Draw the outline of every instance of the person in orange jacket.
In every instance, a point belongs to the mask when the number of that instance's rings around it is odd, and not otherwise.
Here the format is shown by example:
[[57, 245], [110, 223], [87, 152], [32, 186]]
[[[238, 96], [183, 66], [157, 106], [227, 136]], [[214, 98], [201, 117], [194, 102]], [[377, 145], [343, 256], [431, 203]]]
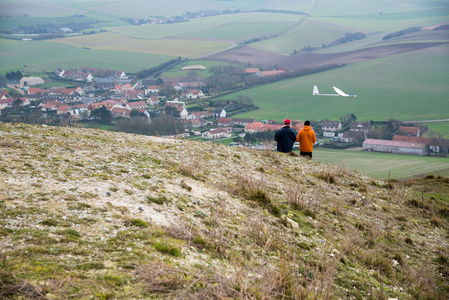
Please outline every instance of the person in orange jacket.
[[300, 143], [300, 156], [302, 156], [306, 157], [310, 159], [312, 158], [313, 144], [316, 143], [316, 137], [314, 132], [310, 125], [310, 121], [306, 120], [304, 123], [304, 127], [300, 130], [296, 138], [296, 141]]

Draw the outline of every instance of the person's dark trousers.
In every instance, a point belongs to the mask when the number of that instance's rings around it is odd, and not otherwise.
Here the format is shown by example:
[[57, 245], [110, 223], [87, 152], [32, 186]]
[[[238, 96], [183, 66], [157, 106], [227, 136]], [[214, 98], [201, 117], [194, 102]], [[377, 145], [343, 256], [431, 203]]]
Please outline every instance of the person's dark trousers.
[[300, 156], [303, 156], [307, 158], [312, 159], [312, 152], [300, 152]]

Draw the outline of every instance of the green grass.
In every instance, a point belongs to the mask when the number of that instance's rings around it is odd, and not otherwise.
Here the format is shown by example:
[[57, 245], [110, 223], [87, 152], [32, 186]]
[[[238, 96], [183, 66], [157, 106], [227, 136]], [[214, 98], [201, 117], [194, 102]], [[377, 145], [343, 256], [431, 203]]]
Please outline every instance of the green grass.
[[141, 53], [149, 55], [162, 55], [178, 57], [178, 56], [192, 58], [198, 57], [224, 49], [230, 46], [229, 42], [206, 41], [199, 41], [167, 39], [160, 39], [154, 40], [146, 39], [138, 39], [114, 33], [102, 33], [100, 34], [74, 37], [70, 38], [55, 39], [50, 42], [54, 43], [58, 43], [79, 48], [85, 47], [98, 50], [121, 51], [132, 53]]
[[341, 165], [351, 170], [356, 170], [366, 175], [381, 179], [403, 179], [410, 178], [427, 174], [440, 175], [445, 177], [449, 176], [449, 157], [424, 157], [418, 156], [383, 153], [378, 153], [361, 151], [339, 150], [332, 150], [315, 148], [313, 154], [313, 159], [317, 161], [334, 165]]
[[378, 1], [374, 0], [357, 1], [348, 1], [326, 0], [319, 2], [316, 9], [312, 14], [314, 16], [326, 17], [335, 16], [342, 16], [345, 18], [352, 18], [356, 19], [363, 18], [380, 18], [389, 20], [391, 19], [400, 20], [413, 18], [417, 18], [417, 12], [422, 17], [422, 11], [430, 10], [434, 8], [441, 8], [438, 10], [443, 11], [446, 6], [447, 9], [447, 3], [441, 2], [430, 2], [430, 3], [417, 0], [410, 0], [406, 1], [405, 5], [398, 5], [395, 3], [388, 0], [382, 0]]
[[190, 71], [180, 71], [183, 67], [195, 65], [201, 65], [207, 68], [204, 70], [197, 70], [193, 71], [196, 77], [208, 78], [213, 75], [210, 71], [210, 67], [215, 66], [220, 66], [235, 65], [234, 63], [215, 61], [194, 60], [192, 61], [187, 61], [177, 65], [169, 71], [165, 72], [160, 75], [161, 78], [170, 77], [184, 77], [189, 76]]
[[303, 15], [264, 13], [242, 13], [237, 14], [221, 15], [212, 17], [193, 19], [187, 22], [160, 25], [140, 26], [127, 26], [108, 28], [107, 29], [116, 33], [142, 39], [154, 39], [168, 37], [182, 37], [229, 40], [240, 42], [251, 38], [267, 36], [282, 33], [294, 26]]
[[272, 39], [259, 42], [251, 45], [254, 49], [255, 48], [284, 55], [290, 55], [295, 50], [302, 50], [304, 46], [320, 47], [324, 44], [327, 44], [343, 36], [347, 32], [352, 31], [349, 29], [344, 27], [329, 23], [322, 22], [318, 20], [314, 21], [310, 17], [302, 21], [296, 26], [284, 34]]
[[151, 54], [145, 53], [95, 49], [89, 50], [82, 49], [81, 46], [75, 47], [49, 41], [16, 41], [0, 39], [0, 52], [3, 58], [8, 58], [0, 60], [0, 72], [4, 73], [21, 68], [25, 65], [24, 71], [33, 73], [46, 71], [51, 72], [59, 67], [64, 68], [74, 68], [82, 66], [122, 70], [126, 72], [135, 72], [142, 69], [151, 67], [174, 58], [173, 56]]
[[[425, 123], [426, 126], [428, 126], [428, 130], [431, 131], [435, 131], [441, 134], [443, 139], [449, 139], [449, 122], [433, 122], [431, 123]], [[427, 133], [424, 133], [423, 137], [431, 137], [429, 134], [429, 132], [425, 132]]]
[[[355, 64], [322, 73], [292, 79], [253, 88], [224, 96], [225, 99], [235, 99], [237, 95], [249, 96], [260, 109], [233, 116], [261, 120], [273, 119], [281, 120], [287, 117], [303, 120], [322, 120], [326, 119], [337, 120], [342, 116], [348, 113], [354, 113], [359, 121], [396, 119], [401, 120], [422, 120], [447, 119], [447, 110], [441, 108], [447, 107], [449, 88], [449, 61], [447, 57], [448, 45], [405, 53]], [[355, 98], [312, 96], [312, 85], [318, 85], [321, 93], [334, 93], [331, 86], [337, 86], [347, 93], [359, 95]]]

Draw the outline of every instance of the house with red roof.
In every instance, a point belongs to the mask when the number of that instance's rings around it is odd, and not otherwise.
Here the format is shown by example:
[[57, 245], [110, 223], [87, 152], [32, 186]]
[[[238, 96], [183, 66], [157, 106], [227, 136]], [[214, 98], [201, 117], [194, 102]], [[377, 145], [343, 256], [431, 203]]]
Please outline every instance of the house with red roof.
[[402, 135], [409, 136], [419, 137], [420, 133], [420, 131], [419, 127], [400, 126], [399, 126], [398, 135]]
[[150, 96], [147, 101], [147, 104], [150, 105], [155, 106], [153, 105], [158, 105], [160, 101], [158, 97], [156, 96]]
[[100, 107], [104, 106], [109, 110], [113, 109], [112, 108], [112, 105], [106, 102], [99, 102], [95, 103], [90, 103], [88, 107], [88, 111], [90, 112], [97, 109], [102, 108]]
[[245, 74], [253, 74], [258, 73], [261, 71], [257, 68], [245, 68], [244, 71]]
[[58, 108], [62, 105], [63, 105], [63, 102], [59, 101], [49, 101], [43, 105], [41, 109], [46, 112], [53, 111], [57, 111]]
[[205, 96], [201, 90], [197, 89], [189, 89], [185, 92], [181, 93], [181, 98], [190, 99], [195, 99], [204, 98]]
[[163, 109], [164, 113], [166, 113], [172, 108], [176, 109], [178, 112], [181, 118], [186, 118], [186, 117], [188, 114], [188, 112], [185, 107], [185, 103], [184, 102], [174, 101], [167, 101]]
[[217, 122], [217, 126], [224, 127], [229, 127], [231, 123], [231, 118], [219, 118]]
[[73, 112], [73, 108], [69, 107], [71, 106], [66, 105], [62, 105], [58, 107], [57, 112], [58, 115], [66, 115], [66, 114], [71, 112], [72, 110]]
[[202, 127], [207, 125], [207, 121], [201, 118], [197, 118], [199, 119], [187, 119], [183, 120], [184, 123], [186, 127], [190, 127], [189, 126], [193, 128], [197, 128]]
[[124, 93], [126, 91], [132, 90], [132, 85], [128, 83], [127, 83], [123, 85], [115, 85], [114, 90], [113, 88], [112, 92], [119, 93]]
[[148, 94], [153, 95], [159, 93], [160, 89], [161, 91], [161, 86], [157, 85], [158, 86], [153, 85], [152, 86], [148, 86], [145, 90], [145, 94]]
[[123, 107], [115, 107], [111, 109], [111, 114], [115, 117], [124, 117], [129, 118], [131, 113], [132, 109], [128, 109]]
[[248, 123], [245, 127], [244, 131], [248, 133], [264, 132], [269, 131], [276, 131], [282, 128], [283, 126], [284, 125], [271, 124], [259, 122], [255, 122], [253, 123]]
[[2, 110], [7, 107], [12, 107], [13, 103], [16, 100], [12, 98], [6, 98], [4, 99], [0, 99], [0, 110]]
[[279, 75], [285, 73], [285, 71], [283, 70], [272, 70], [268, 71], [261, 71], [256, 74], [256, 75], [261, 76], [272, 76]]
[[128, 109], [146, 109], [147, 107], [147, 105], [145, 101], [139, 101], [135, 102], [128, 102], [125, 107]]
[[20, 97], [22, 98], [17, 98], [21, 100], [22, 100], [22, 106], [27, 106], [31, 104], [30, 99], [27, 97]]
[[8, 90], [2, 89], [0, 91], [0, 99], [5, 99], [10, 97], [9, 93], [6, 91]]
[[47, 91], [45, 90], [44, 90], [38, 87], [39, 88], [35, 88], [31, 87], [29, 88], [28, 89], [27, 94], [30, 95], [36, 95], [40, 94], [41, 95]]

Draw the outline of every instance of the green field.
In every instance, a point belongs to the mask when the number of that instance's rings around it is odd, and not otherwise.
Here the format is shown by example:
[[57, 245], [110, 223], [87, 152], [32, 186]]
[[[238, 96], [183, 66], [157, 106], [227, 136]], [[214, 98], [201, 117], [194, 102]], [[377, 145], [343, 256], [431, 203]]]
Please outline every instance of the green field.
[[154, 39], [168, 37], [184, 37], [191, 38], [231, 40], [237, 42], [241, 42], [253, 38], [276, 35], [283, 33], [296, 25], [299, 20], [305, 16], [301, 15], [272, 13], [242, 13], [238, 14], [221, 15], [212, 17], [193, 19], [186, 22], [160, 25], [137, 26], [128, 26], [108, 28], [106, 29], [120, 34], [142, 39]]
[[198, 41], [166, 39], [160, 39], [154, 40], [146, 39], [137, 39], [122, 35], [107, 32], [99, 34], [65, 38], [51, 40], [52, 43], [58, 43], [80, 48], [84, 47], [101, 50], [133, 52], [155, 55], [178, 56], [190, 58], [195, 58], [230, 47], [231, 44], [227, 42], [211, 41]]
[[135, 72], [142, 69], [151, 67], [174, 58], [173, 56], [150, 54], [112, 50], [86, 50], [81, 48], [48, 41], [13, 41], [0, 39], [0, 53], [2, 53], [2, 57], [0, 65], [0, 72], [5, 73], [12, 70], [20, 69], [25, 72], [36, 73], [47, 71], [54, 71], [57, 67], [66, 68], [75, 68], [83, 66], [121, 70], [128, 72]]
[[[226, 99], [234, 99], [239, 95], [249, 96], [260, 109], [235, 116], [234, 117], [254, 118], [258, 120], [281, 120], [287, 117], [292, 118], [316, 120], [320, 121], [325, 119], [338, 120], [340, 116], [350, 113], [354, 113], [360, 121], [397, 119], [398, 120], [421, 120], [448, 119], [447, 110], [449, 90], [449, 61], [447, 57], [449, 46], [444, 45], [428, 49], [405, 53], [346, 66], [338, 69], [252, 88], [222, 97]], [[331, 86], [337, 86], [347, 93], [359, 95], [355, 98], [312, 96], [313, 85], [317, 85], [320, 89], [320, 93], [335, 93]]]
[[[213, 75], [210, 71], [210, 67], [215, 66], [234, 65], [236, 64], [226, 62], [212, 61], [196, 60], [191, 61], [187, 61], [180, 64], [176, 66], [169, 71], [165, 72], [160, 75], [161, 78], [172, 77], [187, 77], [191, 75], [191, 72], [193, 72], [194, 76], [197, 77], [207, 78]], [[191, 66], [193, 65], [201, 65], [205, 67], [205, 70], [183, 71], [180, 69], [187, 66]]]
[[[437, 122], [425, 123], [426, 126], [428, 126], [428, 130], [431, 131], [435, 131], [441, 134], [441, 138], [448, 139], [449, 139], [449, 121], [445, 121], [447, 122]], [[434, 137], [429, 135], [430, 132], [423, 134], [423, 137]]]
[[360, 151], [319, 149], [315, 148], [313, 154], [313, 159], [320, 162], [329, 163], [333, 165], [339, 165], [351, 170], [356, 170], [368, 176], [381, 179], [405, 179], [429, 174], [445, 176], [449, 176], [449, 157], [426, 157], [407, 155], [392, 154], [386, 153], [379, 153]]

